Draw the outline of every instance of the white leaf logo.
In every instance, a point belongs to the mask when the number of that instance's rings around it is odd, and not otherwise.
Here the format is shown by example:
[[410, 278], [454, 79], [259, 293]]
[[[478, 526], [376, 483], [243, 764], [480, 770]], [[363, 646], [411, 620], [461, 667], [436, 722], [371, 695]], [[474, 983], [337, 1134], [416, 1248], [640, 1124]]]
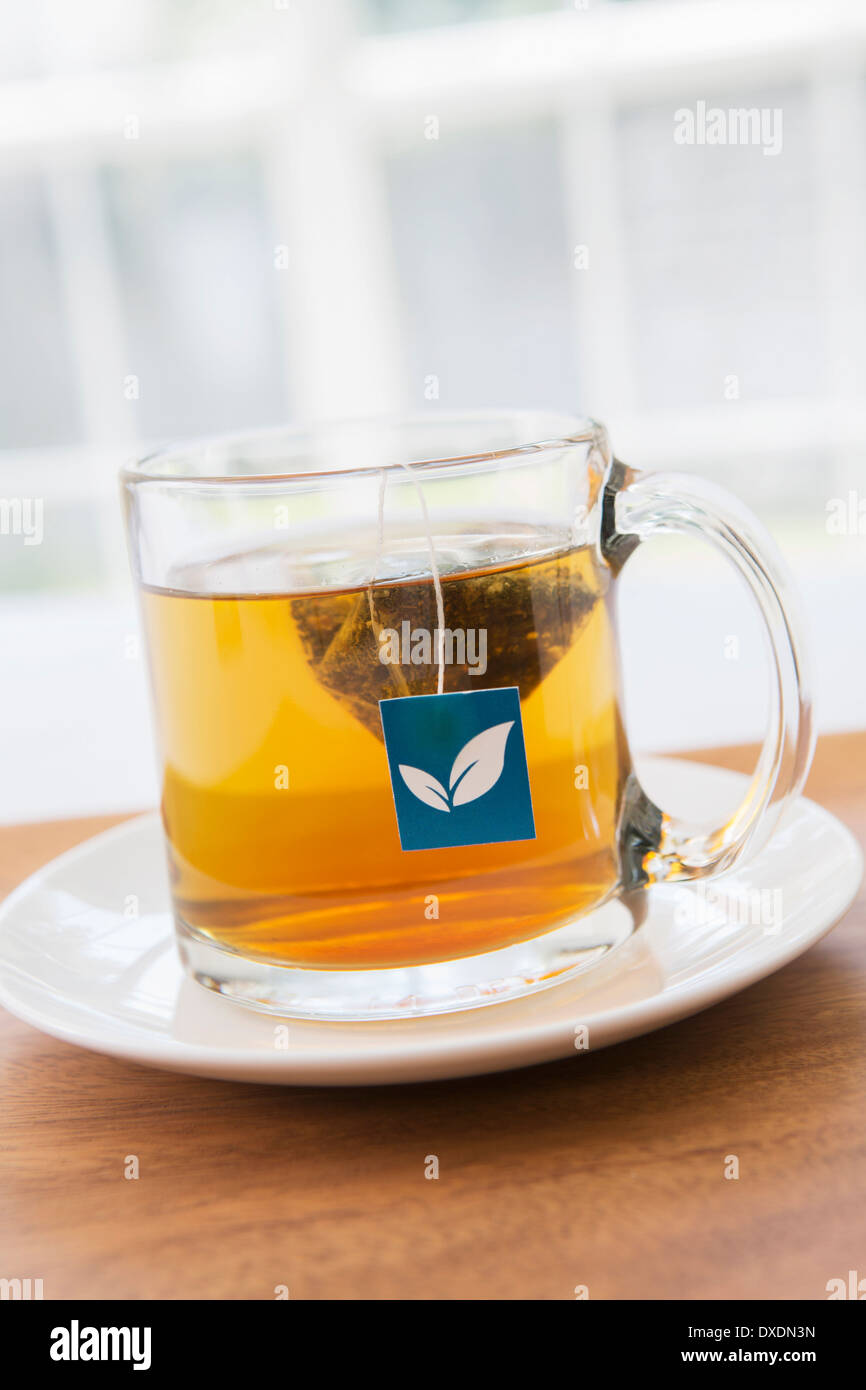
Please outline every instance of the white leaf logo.
[[514, 720], [491, 727], [471, 739], [459, 752], [452, 766], [449, 783], [454, 807], [477, 800], [495, 785], [503, 771], [506, 742]]
[[424, 803], [441, 811], [450, 812], [451, 808], [448, 802], [448, 794], [444, 787], [431, 775], [420, 769], [408, 765], [400, 764], [399, 769], [404, 781], [411, 792]]
[[459, 752], [451, 769], [449, 787], [452, 794], [450, 804], [448, 791], [430, 774], [418, 768], [403, 764], [398, 765], [403, 780], [413, 795], [427, 805], [441, 811], [448, 812], [454, 807], [469, 803], [481, 797], [495, 785], [502, 773], [507, 739], [515, 721], [509, 721], [491, 727], [469, 740]]

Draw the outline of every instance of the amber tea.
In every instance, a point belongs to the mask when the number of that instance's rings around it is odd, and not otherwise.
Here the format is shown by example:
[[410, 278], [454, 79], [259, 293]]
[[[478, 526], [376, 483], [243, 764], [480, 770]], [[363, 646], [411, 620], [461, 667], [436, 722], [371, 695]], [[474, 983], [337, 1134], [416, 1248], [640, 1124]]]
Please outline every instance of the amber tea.
[[[617, 827], [628, 762], [619, 715], [616, 653], [606, 594], [610, 575], [591, 547], [564, 548], [551, 536], [495, 526], [482, 538], [436, 536], [440, 606], [423, 539], [389, 559], [387, 581], [333, 585], [334, 560], [313, 556], [287, 571], [278, 547], [187, 567], [165, 588], [145, 587], [144, 608], [164, 769], [162, 805], [176, 914], [183, 934], [251, 958], [297, 966], [344, 970], [415, 965], [481, 953], [545, 933], [604, 899], [619, 882]], [[407, 851], [401, 848], [378, 702], [400, 696], [517, 686], [536, 833], [532, 840]]]
[[[122, 492], [133, 568], [142, 598], [161, 751], [163, 815], [179, 956], [189, 981], [280, 1018], [376, 1024], [363, 1035], [376, 1057], [386, 1057], [380, 1023], [501, 1004], [570, 981], [616, 952], [653, 908], [653, 886], [707, 878], [761, 847], [806, 777], [813, 738], [805, 658], [787, 594], [784, 568], [760, 526], [735, 500], [696, 477], [642, 473], [616, 459], [601, 423], [546, 412], [440, 411], [273, 429], [171, 446], [122, 471]], [[771, 654], [770, 716], [757, 768], [737, 806], [721, 824], [701, 825], [653, 802], [632, 770], [620, 719], [612, 592], [629, 557], [647, 540], [672, 533], [701, 536], [747, 580], [763, 621]], [[398, 1068], [425, 1052], [424, 1076], [453, 1074], [455, 1032], [412, 1028], [394, 1035]], [[462, 1069], [500, 1065], [502, 1030], [519, 1015], [504, 1011], [460, 1045]], [[177, 1023], [194, 1041], [203, 1018], [185, 989], [178, 996]], [[280, 1037], [311, 1061], [316, 1037], [303, 1030]], [[382, 1075], [347, 1047], [365, 1081]], [[662, 605], [658, 620], [677, 629], [677, 605]], [[522, 1014], [527, 1024], [542, 1017], [542, 998]], [[274, 1052], [274, 1075], [295, 1074]], [[330, 1042], [306, 1076], [319, 1077]], [[158, 935], [169, 927], [158, 912], [150, 925]], [[231, 1012], [205, 1014], [233, 1027]]]

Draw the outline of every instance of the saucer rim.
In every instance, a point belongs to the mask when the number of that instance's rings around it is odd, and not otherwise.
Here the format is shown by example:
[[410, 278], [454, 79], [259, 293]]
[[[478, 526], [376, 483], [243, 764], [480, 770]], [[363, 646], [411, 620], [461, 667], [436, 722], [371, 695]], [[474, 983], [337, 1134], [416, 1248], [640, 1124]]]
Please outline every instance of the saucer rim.
[[[513, 1016], [523, 1002], [519, 999], [482, 1006], [488, 1027], [473, 1038], [470, 1023], [481, 1010], [467, 1009], [449, 1014], [400, 1020], [327, 1021], [287, 1018], [294, 1030], [340, 1029], [347, 1039], [378, 1032], [382, 1041], [357, 1054], [349, 1046], [341, 1053], [302, 1054], [235, 1045], [227, 1048], [157, 1037], [136, 1041], [105, 1015], [95, 1015], [108, 1026], [100, 1033], [54, 1018], [49, 1003], [59, 993], [37, 980], [47, 1002], [40, 1008], [23, 998], [7, 982], [22, 972], [2, 955], [2, 935], [6, 920], [22, 902], [68, 865], [159, 824], [159, 811], [147, 811], [108, 828], [57, 855], [22, 881], [0, 904], [0, 1005], [22, 1021], [57, 1040], [139, 1065], [214, 1078], [269, 1084], [348, 1086], [394, 1084], [496, 1073], [583, 1053], [573, 1049], [573, 1026], [560, 1018], [522, 1023]], [[799, 797], [795, 805], [833, 829], [845, 857], [831, 906], [794, 939], [772, 938], [773, 952], [684, 980], [631, 1003], [586, 1014], [593, 1031], [592, 1052], [681, 1021], [773, 974], [807, 951], [835, 927], [856, 898], [864, 873], [864, 855], [854, 835], [837, 817], [808, 797]], [[653, 757], [652, 762], [729, 780], [745, 780], [745, 774], [688, 759]], [[464, 1025], [449, 1036], [438, 1036], [429, 1029], [435, 1018], [460, 1019]], [[496, 1009], [509, 1009], [509, 1017], [497, 1029], [489, 1026]], [[569, 989], [568, 981], [549, 986], [550, 995]], [[62, 1001], [75, 1006], [75, 995], [60, 995]], [[220, 998], [227, 1009], [240, 1007]], [[399, 1049], [395, 1049], [395, 1031], [399, 1030]]]

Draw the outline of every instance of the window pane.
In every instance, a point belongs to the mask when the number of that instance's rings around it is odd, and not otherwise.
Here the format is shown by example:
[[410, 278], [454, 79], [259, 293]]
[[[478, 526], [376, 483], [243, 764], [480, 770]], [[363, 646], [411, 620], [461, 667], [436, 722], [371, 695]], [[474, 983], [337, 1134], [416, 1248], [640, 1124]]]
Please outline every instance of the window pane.
[[783, 115], [781, 152], [767, 155], [758, 144], [675, 144], [674, 111], [697, 108], [694, 95], [625, 113], [619, 123], [621, 201], [626, 225], [626, 269], [634, 311], [632, 327], [640, 404], [647, 407], [722, 403], [727, 377], [737, 376], [740, 400], [816, 395], [816, 346], [821, 337], [815, 248], [813, 151], [805, 91], [798, 89], [720, 94], [705, 98], [706, 108], [781, 108]]
[[388, 172], [407, 358], [406, 392], [413, 405], [423, 403], [432, 376], [436, 378], [443, 408], [523, 404], [573, 407], [577, 402], [572, 287], [555, 129], [546, 123], [505, 130], [461, 133], [453, 142], [419, 141], [423, 147], [392, 156]]
[[105, 184], [113, 229], [118, 275], [128, 327], [128, 360], [119, 376], [136, 375], [140, 384], [140, 433], [146, 437], [219, 431], [278, 422], [286, 418], [285, 373], [281, 343], [273, 237], [269, 234], [259, 167], [251, 157], [240, 157], [106, 171]]
[[7, 176], [0, 180], [0, 357], [0, 450], [19, 446], [67, 444], [80, 440], [82, 425], [77, 404], [77, 385], [66, 328], [56, 248], [43, 179], [36, 174]]

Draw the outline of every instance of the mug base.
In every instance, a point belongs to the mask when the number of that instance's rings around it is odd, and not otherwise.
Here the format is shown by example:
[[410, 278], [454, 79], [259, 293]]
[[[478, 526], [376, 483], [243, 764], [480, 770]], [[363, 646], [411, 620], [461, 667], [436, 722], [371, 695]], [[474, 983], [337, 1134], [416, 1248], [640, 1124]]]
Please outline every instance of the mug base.
[[202, 986], [251, 1009], [284, 1017], [326, 1021], [369, 1021], [427, 1016], [499, 1003], [533, 993], [592, 968], [632, 935], [639, 921], [630, 896], [612, 898], [590, 912], [539, 937], [509, 947], [466, 958], [419, 966], [347, 971], [295, 968], [244, 957], [204, 939], [184, 922], [176, 918], [179, 953], [187, 974]]

